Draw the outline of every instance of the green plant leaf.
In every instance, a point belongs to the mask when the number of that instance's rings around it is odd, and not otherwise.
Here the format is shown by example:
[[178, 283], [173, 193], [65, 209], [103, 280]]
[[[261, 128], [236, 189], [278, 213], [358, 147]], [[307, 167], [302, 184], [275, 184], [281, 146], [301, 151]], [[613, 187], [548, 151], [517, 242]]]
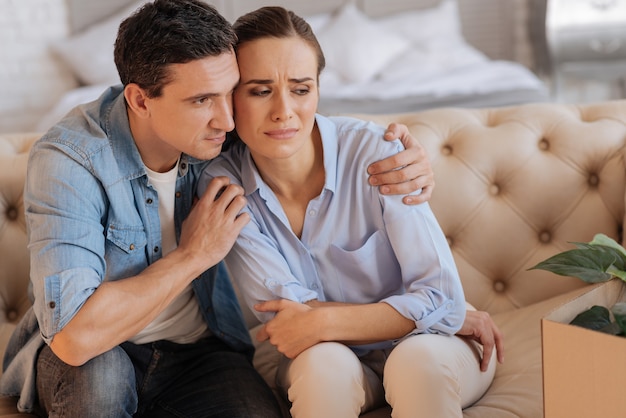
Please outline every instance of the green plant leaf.
[[569, 324], [578, 326], [592, 330], [600, 330], [610, 325], [611, 321], [609, 311], [606, 307], [595, 305], [590, 308], [578, 314]]
[[622, 334], [626, 334], [626, 302], [618, 302], [611, 308], [611, 312], [612, 312], [616, 322], [618, 324]]
[[626, 259], [626, 249], [614, 240], [611, 238], [603, 234], [596, 234], [593, 239], [589, 244], [592, 245], [600, 245], [612, 248], [616, 250], [621, 254], [624, 259]]
[[612, 251], [607, 251], [603, 248], [596, 248], [594, 245], [589, 247], [570, 250], [557, 254], [539, 263], [529, 269], [540, 269], [549, 271], [559, 275], [577, 277], [588, 283], [596, 283], [608, 281], [613, 278], [613, 275], [606, 272], [618, 258]]

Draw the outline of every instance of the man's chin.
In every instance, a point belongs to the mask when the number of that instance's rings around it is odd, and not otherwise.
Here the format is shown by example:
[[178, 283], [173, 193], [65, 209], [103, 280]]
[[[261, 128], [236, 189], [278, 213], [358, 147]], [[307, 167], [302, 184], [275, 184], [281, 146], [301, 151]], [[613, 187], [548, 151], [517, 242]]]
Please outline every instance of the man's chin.
[[210, 160], [215, 158], [220, 155], [222, 149], [221, 145], [207, 150], [203, 150], [202, 152], [198, 152], [199, 155], [192, 155], [192, 158], [193, 157], [200, 160]]

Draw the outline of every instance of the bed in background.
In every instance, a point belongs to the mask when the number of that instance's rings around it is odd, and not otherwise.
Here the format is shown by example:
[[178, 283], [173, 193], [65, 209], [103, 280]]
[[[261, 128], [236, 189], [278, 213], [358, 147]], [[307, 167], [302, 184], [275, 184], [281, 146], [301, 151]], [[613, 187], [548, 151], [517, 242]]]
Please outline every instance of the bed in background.
[[[320, 112], [328, 114], [351, 113], [397, 113], [447, 106], [470, 107], [493, 107], [548, 100], [548, 92], [541, 80], [528, 69], [532, 62], [525, 26], [528, 0], [315, 0], [209, 0], [230, 20], [263, 5], [281, 5], [292, 10], [309, 20], [326, 54], [327, 64], [320, 81]], [[76, 104], [92, 100], [106, 87], [119, 82], [112, 59], [113, 42], [119, 21], [141, 4], [144, 0], [67, 0], [72, 34], [65, 39], [53, 43], [51, 47], [79, 80], [81, 87], [67, 92], [38, 124], [37, 130], [46, 130]]]

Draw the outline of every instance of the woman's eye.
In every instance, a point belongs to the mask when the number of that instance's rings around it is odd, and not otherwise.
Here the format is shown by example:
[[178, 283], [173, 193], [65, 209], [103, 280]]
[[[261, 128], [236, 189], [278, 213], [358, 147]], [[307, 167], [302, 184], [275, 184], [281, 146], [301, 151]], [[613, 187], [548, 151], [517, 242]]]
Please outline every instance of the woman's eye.
[[305, 88], [294, 89], [294, 93], [298, 95], [305, 95], [309, 93], [311, 89]]

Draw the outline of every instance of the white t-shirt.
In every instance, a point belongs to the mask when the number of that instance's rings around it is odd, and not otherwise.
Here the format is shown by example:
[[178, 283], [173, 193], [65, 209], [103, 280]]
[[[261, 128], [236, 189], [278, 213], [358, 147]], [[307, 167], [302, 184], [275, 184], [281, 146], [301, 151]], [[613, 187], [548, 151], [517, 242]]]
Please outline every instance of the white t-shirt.
[[[136, 344], [142, 344], [159, 340], [167, 340], [183, 344], [192, 343], [210, 334], [207, 325], [202, 316], [191, 285], [189, 285], [169, 306], [141, 331], [129, 340]], [[174, 219], [175, 201], [175, 189], [178, 170], [178, 162], [175, 167], [169, 171], [164, 173], [154, 172], [146, 167], [147, 172], [150, 183], [158, 193], [159, 213], [162, 235], [162, 253], [164, 257], [177, 247]]]

